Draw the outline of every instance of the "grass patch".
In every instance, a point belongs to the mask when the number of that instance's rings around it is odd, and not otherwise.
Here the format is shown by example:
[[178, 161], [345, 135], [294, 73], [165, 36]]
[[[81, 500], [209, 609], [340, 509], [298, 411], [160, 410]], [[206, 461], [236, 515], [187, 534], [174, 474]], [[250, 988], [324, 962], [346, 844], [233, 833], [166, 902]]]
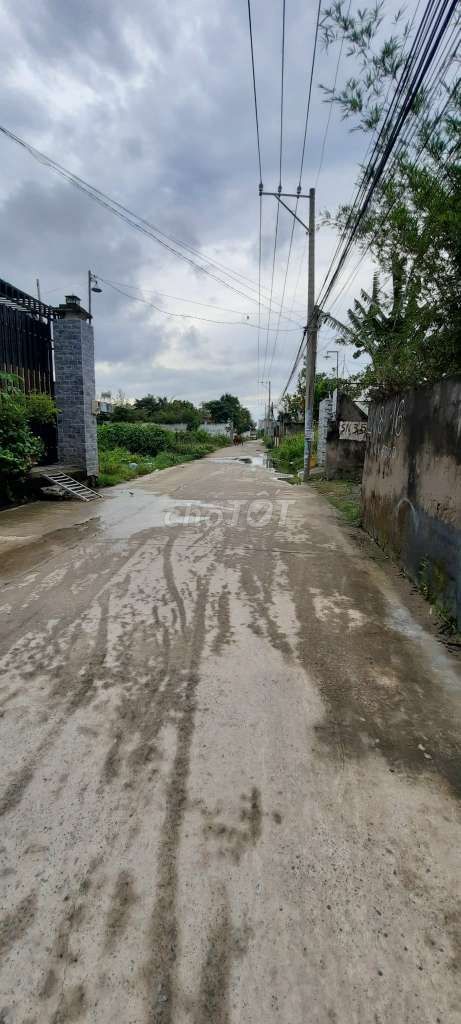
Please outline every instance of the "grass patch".
[[[299, 433], [285, 438], [278, 447], [271, 447], [270, 452], [270, 458], [277, 469], [295, 474], [304, 466], [304, 433]], [[318, 429], [316, 425], [314, 425], [310, 465], [313, 469], [317, 464], [317, 451]]]
[[[159, 438], [157, 433], [147, 431], [143, 437], [143, 447], [150, 450], [150, 454], [140, 453], [121, 445], [110, 446], [111, 435], [118, 436], [117, 431], [110, 433], [101, 426], [98, 430], [99, 450], [99, 471], [98, 482], [100, 487], [112, 486], [129, 481], [157, 470], [161, 470], [202, 457], [229, 442], [226, 437], [211, 437], [204, 432], [174, 433], [160, 430], [168, 447], [159, 449], [158, 442]], [[133, 432], [131, 436], [131, 443], [139, 439], [139, 433]], [[124, 427], [126, 424], [106, 424], [107, 427]], [[125, 434], [130, 444], [130, 433]], [[127, 423], [127, 427], [136, 426]]]
[[361, 487], [360, 483], [346, 480], [325, 480], [320, 478], [316, 479], [315, 478], [309, 481], [309, 486], [313, 487], [329, 501], [340, 513], [350, 526], [360, 526], [362, 518], [361, 513]]
[[273, 463], [277, 468], [286, 472], [296, 473], [303, 466], [304, 448], [304, 434], [299, 434], [285, 438], [278, 447], [272, 447], [270, 450], [270, 457]]

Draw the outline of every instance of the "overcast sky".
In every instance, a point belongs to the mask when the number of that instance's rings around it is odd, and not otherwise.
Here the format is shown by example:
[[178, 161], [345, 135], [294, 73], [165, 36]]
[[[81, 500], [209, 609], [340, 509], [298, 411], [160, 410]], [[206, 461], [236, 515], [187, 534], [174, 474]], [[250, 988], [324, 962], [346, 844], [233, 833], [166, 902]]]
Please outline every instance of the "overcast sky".
[[[256, 298], [254, 286], [258, 276], [258, 173], [246, 0], [48, 0], [0, 0], [0, 53], [3, 75], [0, 108], [0, 123], [168, 233], [248, 278], [242, 289]], [[103, 285], [103, 294], [93, 296], [98, 391], [122, 389], [130, 397], [152, 392], [203, 401], [231, 390], [257, 415], [262, 415], [257, 359], [257, 304], [201, 274], [107, 212], [6, 139], [0, 137], [1, 276], [31, 293], [39, 276], [44, 300], [58, 304], [66, 293], [76, 292], [87, 305], [87, 269], [166, 310], [237, 322], [230, 326], [168, 317]], [[286, 65], [283, 169], [283, 189], [293, 192], [297, 183], [316, 11], [315, 0], [287, 0]], [[271, 190], [278, 185], [280, 89], [281, 1], [252, 0], [264, 186]], [[318, 210], [333, 208], [352, 196], [358, 163], [369, 140], [349, 130], [334, 110], [316, 196]], [[286, 311], [296, 322], [283, 321], [271, 367], [273, 394], [276, 398], [285, 381], [298, 346], [306, 298], [306, 267], [298, 273], [306, 239], [301, 227], [296, 232], [287, 288]], [[315, 183], [328, 110], [317, 83], [332, 84], [338, 52], [325, 53], [320, 46], [315, 76], [303, 182], [306, 190]], [[266, 197], [263, 208], [263, 283], [269, 289], [276, 200]], [[337, 241], [334, 231], [323, 227], [317, 234], [317, 281], [320, 285]], [[291, 221], [288, 213], [280, 218], [280, 239], [274, 293], [281, 296]], [[325, 330], [319, 341], [319, 368], [331, 370], [323, 355], [333, 340]], [[358, 367], [349, 350], [341, 349], [340, 366], [354, 373]], [[345, 293], [334, 311], [341, 315], [352, 295]], [[352, 288], [368, 283], [369, 269], [365, 267]], [[275, 333], [270, 332], [268, 350], [271, 363]], [[264, 356], [266, 333], [260, 341]]]

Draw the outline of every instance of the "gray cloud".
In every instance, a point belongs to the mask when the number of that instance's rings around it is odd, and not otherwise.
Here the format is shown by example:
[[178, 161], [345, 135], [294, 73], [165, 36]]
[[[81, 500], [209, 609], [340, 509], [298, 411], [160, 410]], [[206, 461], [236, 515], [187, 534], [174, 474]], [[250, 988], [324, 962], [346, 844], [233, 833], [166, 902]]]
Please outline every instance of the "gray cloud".
[[[243, 274], [248, 281], [234, 280], [234, 286], [254, 296], [258, 272], [258, 179], [246, 7], [223, 0], [179, 0], [173, 5], [165, 0], [65, 0], [0, 0], [0, 55], [5, 75], [0, 105], [1, 122], [168, 233]], [[151, 296], [163, 308], [226, 320], [258, 317], [257, 303], [241, 296], [187, 266], [101, 208], [2, 138], [0, 142], [0, 179], [2, 276], [30, 292], [38, 275], [46, 299], [58, 302], [66, 291], [76, 291], [85, 302], [88, 266], [108, 280], [146, 291], [166, 293], [235, 310], [235, 315]], [[170, 319], [105, 287], [94, 300], [99, 385], [138, 395], [148, 390], [203, 400], [228, 389], [237, 393], [257, 412], [257, 330]], [[316, 3], [293, 0], [288, 10], [283, 182], [292, 191], [297, 183]], [[264, 182], [271, 190], [278, 185], [280, 57], [280, 11], [262, 0], [253, 1]], [[318, 193], [318, 208], [349, 199], [365, 140], [346, 131], [334, 112]], [[303, 183], [308, 188], [316, 175], [327, 110], [315, 85]], [[283, 385], [299, 342], [299, 333], [280, 333], [272, 365], [274, 394]], [[275, 200], [264, 198], [263, 264], [266, 303], [271, 274]], [[288, 214], [281, 216], [274, 294], [281, 296], [291, 225]], [[287, 291], [287, 310], [291, 309], [304, 243], [303, 229], [297, 227]], [[318, 233], [318, 282], [326, 270], [337, 240], [331, 230]], [[317, 78], [329, 84], [333, 77], [337, 54], [320, 55]], [[305, 270], [303, 266], [293, 309], [302, 310], [305, 304]], [[268, 348], [270, 360], [276, 335], [270, 333]], [[345, 309], [347, 292], [338, 309]]]

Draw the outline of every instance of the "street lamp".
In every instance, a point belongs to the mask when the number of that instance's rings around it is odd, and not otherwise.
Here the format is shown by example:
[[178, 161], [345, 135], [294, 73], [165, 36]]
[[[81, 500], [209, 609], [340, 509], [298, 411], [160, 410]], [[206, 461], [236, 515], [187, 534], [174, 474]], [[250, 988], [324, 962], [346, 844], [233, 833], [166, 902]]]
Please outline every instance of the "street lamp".
[[325, 358], [328, 359], [332, 355], [336, 355], [336, 389], [339, 390], [339, 350], [327, 350]]
[[98, 293], [98, 294], [103, 291], [99, 285], [97, 277], [88, 269], [88, 308], [89, 320], [91, 321], [92, 317], [91, 310], [91, 292]]

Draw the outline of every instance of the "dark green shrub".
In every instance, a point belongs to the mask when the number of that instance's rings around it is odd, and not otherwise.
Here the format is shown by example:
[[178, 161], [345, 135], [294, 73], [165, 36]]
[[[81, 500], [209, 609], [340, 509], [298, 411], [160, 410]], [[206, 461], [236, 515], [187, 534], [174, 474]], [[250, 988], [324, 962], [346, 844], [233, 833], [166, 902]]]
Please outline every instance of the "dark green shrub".
[[159, 452], [171, 447], [169, 442], [172, 435], [153, 424], [145, 423], [106, 423], [98, 426], [98, 445], [101, 450], [117, 448], [124, 448], [131, 452], [135, 452], [142, 455], [155, 456]]
[[0, 498], [10, 500], [21, 494], [23, 482], [33, 464], [37, 462], [43, 453], [43, 442], [32, 433], [27, 423], [26, 401], [20, 379], [8, 374], [0, 373]]

